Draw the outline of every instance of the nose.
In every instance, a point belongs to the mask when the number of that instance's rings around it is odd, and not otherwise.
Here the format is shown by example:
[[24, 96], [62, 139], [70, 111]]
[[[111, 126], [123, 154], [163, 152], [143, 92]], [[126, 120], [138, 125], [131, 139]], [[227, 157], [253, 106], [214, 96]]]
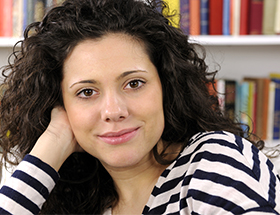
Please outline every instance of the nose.
[[108, 95], [104, 97], [101, 113], [101, 119], [107, 122], [116, 122], [121, 121], [128, 117], [128, 111], [127, 106], [123, 98], [122, 97], [115, 94], [111, 95]]

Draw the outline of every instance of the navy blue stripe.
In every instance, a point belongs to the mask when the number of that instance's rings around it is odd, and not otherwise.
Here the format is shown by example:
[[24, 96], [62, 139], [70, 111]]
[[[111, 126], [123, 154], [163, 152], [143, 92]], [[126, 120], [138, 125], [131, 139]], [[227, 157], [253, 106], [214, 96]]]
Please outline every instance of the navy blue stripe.
[[269, 174], [270, 172], [270, 178], [269, 189], [268, 193], [269, 197], [268, 201], [270, 205], [274, 208], [275, 208], [276, 204], [275, 200], [276, 196], [276, 188], [275, 190], [276, 184], [276, 178], [273, 172], [272, 173], [273, 165], [268, 159], [266, 163], [268, 165], [270, 169]]
[[20, 193], [14, 190], [9, 187], [5, 186], [4, 185], [1, 189], [1, 193], [4, 195], [5, 195], [16, 202], [20, 205], [27, 209], [28, 210], [33, 214], [38, 214], [38, 213], [40, 210], [40, 208], [35, 204], [23, 195]]
[[267, 201], [261, 196], [256, 192], [249, 187], [241, 181], [237, 181], [229, 177], [215, 173], [207, 172], [205, 172], [201, 170], [195, 170], [197, 171], [193, 174], [193, 178], [201, 179], [202, 180], [207, 180], [211, 181], [215, 183], [221, 184], [228, 187], [231, 187], [242, 193], [247, 196], [247, 197], [253, 201], [255, 201], [259, 206], [267, 205]]
[[16, 178], [24, 182], [29, 185], [36, 190], [46, 199], [47, 199], [49, 195], [49, 191], [48, 190], [41, 182], [24, 172], [19, 170], [17, 170], [13, 173], [12, 177]]
[[192, 198], [199, 201], [212, 205], [222, 208], [227, 211], [229, 211], [233, 213], [234, 214], [240, 214], [244, 213], [244, 209], [241, 207], [228, 200], [225, 199], [219, 196], [210, 195], [210, 194], [204, 192], [191, 189], [188, 192], [187, 198], [191, 197]]
[[255, 212], [261, 212], [272, 213], [280, 215], [278, 214], [280, 213], [276, 212], [273, 208], [270, 208], [272, 207], [268, 205], [268, 206], [253, 208], [246, 210], [246, 213], [254, 211]]
[[256, 178], [259, 182], [261, 173], [260, 170], [260, 166], [259, 153], [258, 155], [259, 151], [253, 144], [251, 147], [251, 148], [253, 155], [252, 160], [253, 158], [254, 163], [253, 164], [253, 169], [252, 169], [257, 178]]
[[176, 202], [179, 202], [180, 198], [180, 193], [175, 193], [177, 194], [173, 194], [170, 198], [169, 201], [163, 204], [159, 205], [156, 207], [152, 208], [149, 212], [149, 214], [164, 214], [164, 212], [165, 212], [168, 205]]
[[12, 214], [0, 207], [0, 214], [3, 215], [12, 215]]
[[154, 187], [153, 192], [152, 190], [152, 195], [155, 196], [156, 196], [163, 193], [173, 189], [177, 186], [178, 183], [182, 183], [181, 182], [183, 179], [185, 174], [183, 172], [183, 175], [168, 181], [163, 184], [162, 185], [162, 186], [158, 188], [159, 187]]
[[[243, 144], [241, 140], [238, 140], [238, 138], [236, 135], [236, 140], [240, 141], [239, 142], [237, 145], [232, 142], [229, 142], [223, 139], [213, 138], [208, 139], [203, 141], [197, 145], [197, 146], [191, 153], [181, 157], [179, 157], [175, 164], [173, 168], [184, 165], [185, 164], [189, 162], [191, 156], [199, 150], [200, 150], [203, 145], [208, 144], [218, 144], [222, 146], [228, 147], [232, 149], [236, 150], [243, 155], [242, 151], [243, 149]], [[220, 131], [216, 132], [202, 133], [205, 135], [201, 135], [201, 138], [209, 135], [213, 135], [214, 133], [218, 134], [222, 134], [226, 135], [226, 134]], [[193, 143], [197, 142], [198, 140], [197, 138]]]
[[149, 208], [146, 204], [143, 210], [142, 214], [147, 214], [150, 208]]
[[162, 177], [166, 178], [168, 175], [170, 171], [169, 169], [165, 169], [161, 175], [161, 177]]
[[55, 183], [59, 180], [59, 176], [58, 174], [51, 166], [46, 163], [42, 161], [38, 158], [28, 154], [28, 155], [25, 156], [23, 160], [33, 164], [37, 166], [36, 167], [40, 168], [41, 170], [45, 172], [52, 178]]
[[218, 162], [232, 166], [234, 168], [244, 172], [253, 178], [259, 180], [251, 169], [242, 163], [237, 160], [236, 160], [233, 158], [223, 154], [214, 154], [210, 152], [205, 151], [196, 154], [192, 161], [192, 163], [196, 162], [200, 162], [202, 159], [207, 160], [213, 162]]
[[211, 136], [215, 134], [223, 135], [227, 135], [222, 131], [213, 131], [211, 132], [201, 132], [197, 134], [199, 135], [195, 135], [195, 137], [191, 139], [190, 139], [189, 143], [190, 141], [190, 145], [195, 143], [199, 141], [203, 138], [208, 136], [211, 135]]
[[241, 151], [243, 151], [244, 147], [244, 145], [241, 137], [236, 135], [235, 136], [235, 143], [237, 144]]

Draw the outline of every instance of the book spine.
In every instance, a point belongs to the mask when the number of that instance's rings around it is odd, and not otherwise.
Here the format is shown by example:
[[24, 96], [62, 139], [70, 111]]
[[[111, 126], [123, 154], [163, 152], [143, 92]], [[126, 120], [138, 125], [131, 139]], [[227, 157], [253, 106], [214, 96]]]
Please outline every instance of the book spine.
[[21, 0], [14, 0], [13, 3], [13, 37], [21, 37], [23, 34], [23, 1]]
[[269, 84], [269, 99], [268, 103], [267, 126], [267, 135], [266, 140], [273, 140], [273, 133], [274, 115], [275, 97], [275, 92], [276, 86], [275, 82], [271, 81]]
[[273, 77], [272, 81], [275, 82], [275, 93], [274, 108], [274, 112], [273, 129], [273, 139], [276, 140], [280, 139], [280, 79], [274, 79]]
[[235, 107], [236, 89], [236, 81], [232, 80], [226, 80], [225, 83], [225, 111], [227, 115], [228, 115], [230, 119], [234, 120], [235, 118]]
[[217, 95], [219, 103], [220, 108], [223, 113], [225, 112], [225, 91], [226, 93], [225, 89], [226, 91], [225, 84], [225, 80], [221, 79], [219, 80], [217, 80]]
[[190, 7], [190, 34], [193, 35], [200, 35], [200, 1], [198, 0], [191, 0], [189, 1]]
[[275, 30], [274, 29], [275, 24], [276, 6], [276, 0], [264, 0], [263, 18], [262, 29], [262, 33], [266, 35], [270, 35], [275, 34]]
[[250, 0], [241, 0], [240, 11], [240, 35], [248, 35], [249, 33], [249, 6]]
[[230, 0], [223, 0], [223, 35], [230, 35]]
[[175, 14], [177, 14], [170, 19], [171, 24], [175, 27], [180, 27], [179, 20], [180, 4], [180, 0], [165, 0], [165, 1], [168, 5], [170, 10], [168, 15]]
[[232, 27], [232, 35], [239, 35], [240, 33], [240, 14], [241, 0], [232, 0], [233, 2], [233, 8], [232, 21], [233, 19], [232, 24], [233, 22]]
[[200, 34], [203, 35], [208, 35], [209, 33], [209, 21], [208, 23], [209, 17], [209, 0], [201, 0], [200, 5]]
[[263, 0], [251, 0], [250, 5], [250, 15], [249, 30], [249, 34], [253, 35], [257, 35], [262, 34], [262, 29], [263, 11]]
[[263, 81], [263, 86], [262, 101], [263, 105], [262, 114], [262, 125], [260, 125], [261, 129], [261, 133], [260, 138], [264, 139], [265, 140], [267, 139], [268, 129], [267, 124], [268, 126], [268, 120], [269, 98], [269, 91], [270, 79], [266, 78], [264, 78]]
[[275, 23], [274, 30], [276, 34], [280, 34], [280, 0], [276, 0], [276, 8], [275, 17], [275, 21], [274, 21]]
[[42, 21], [43, 17], [45, 13], [45, 1], [43, 0], [34, 0], [34, 21], [38, 22]]
[[209, 0], [209, 34], [212, 35], [222, 35], [223, 31], [222, 33], [223, 8], [223, 0]]
[[1, 0], [0, 3], [0, 37], [12, 37], [13, 33], [13, 0]]
[[180, 0], [180, 7], [181, 21], [180, 26], [183, 32], [187, 35], [191, 34], [190, 33], [190, 23], [188, 22], [190, 22], [189, 18], [190, 20], [189, 13], [189, 0]]
[[240, 87], [239, 91], [240, 95], [239, 97], [240, 99], [240, 103], [239, 101], [240, 107], [240, 118], [241, 128], [245, 131], [249, 122], [248, 112], [249, 90], [249, 84], [248, 82], [244, 82], [239, 85]]

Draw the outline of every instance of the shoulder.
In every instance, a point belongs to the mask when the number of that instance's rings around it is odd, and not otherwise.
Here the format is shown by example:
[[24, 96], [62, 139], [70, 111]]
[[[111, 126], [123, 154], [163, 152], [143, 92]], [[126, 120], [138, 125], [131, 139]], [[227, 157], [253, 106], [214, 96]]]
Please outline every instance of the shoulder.
[[[278, 204], [280, 200], [279, 188], [279, 183], [272, 164], [262, 152], [261, 152], [247, 140], [231, 133], [222, 131], [214, 132], [205, 132], [195, 135], [190, 142], [190, 146], [185, 149], [177, 161], [178, 165], [181, 160], [188, 158], [188, 165], [183, 182], [183, 189], [188, 200], [192, 199], [192, 204], [198, 204], [198, 202], [204, 202], [213, 206], [211, 210], [218, 207], [233, 212], [242, 213], [253, 208], [257, 207], [264, 212], [275, 210], [279, 211]], [[225, 208], [225, 205], [230, 205], [230, 208]], [[206, 210], [210, 210], [208, 206]]]

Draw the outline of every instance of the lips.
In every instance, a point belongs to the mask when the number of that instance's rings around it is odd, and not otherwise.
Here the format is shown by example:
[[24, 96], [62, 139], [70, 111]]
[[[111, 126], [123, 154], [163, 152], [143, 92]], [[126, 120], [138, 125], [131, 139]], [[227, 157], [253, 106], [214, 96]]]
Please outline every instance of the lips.
[[126, 129], [116, 132], [108, 132], [98, 136], [102, 141], [111, 145], [116, 145], [121, 144], [127, 142], [133, 138], [138, 132], [139, 127], [135, 128], [132, 128]]

